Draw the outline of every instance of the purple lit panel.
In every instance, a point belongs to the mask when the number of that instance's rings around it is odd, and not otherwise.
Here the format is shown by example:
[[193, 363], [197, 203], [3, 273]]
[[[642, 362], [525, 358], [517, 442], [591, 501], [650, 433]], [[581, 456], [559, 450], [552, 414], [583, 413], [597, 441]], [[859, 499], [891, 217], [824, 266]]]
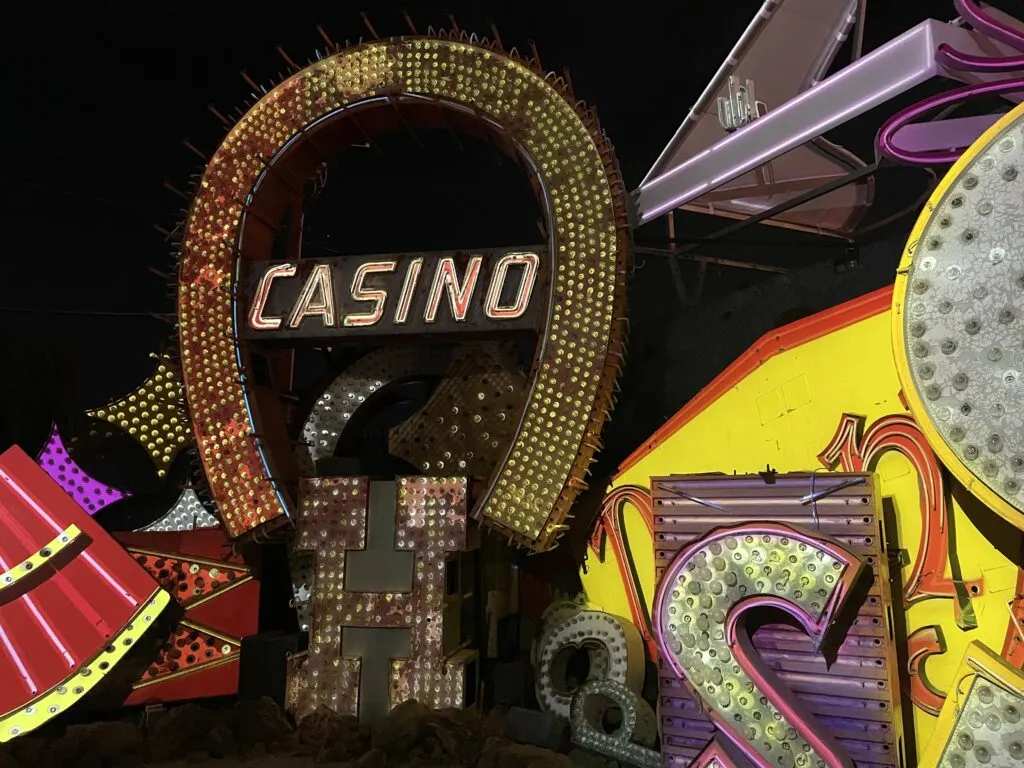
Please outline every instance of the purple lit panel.
[[[1013, 47], [978, 32], [929, 19], [864, 56], [783, 104], [771, 106], [766, 114], [722, 138], [701, 152], [677, 155], [649, 175], [635, 192], [640, 223], [646, 223], [675, 208], [686, 205], [823, 134], [937, 76], [941, 76], [971, 84], [1002, 78], [999, 72], [949, 70], [939, 58], [938, 49], [943, 44], [969, 56], [1006, 57], [1016, 53]], [[1016, 93], [1006, 93], [1007, 100], [1015, 103], [1019, 100]]]
[[[652, 478], [656, 577], [660, 580], [677, 553], [721, 527], [772, 520], [838, 544], [872, 569], [872, 584], [838, 649], [836, 660], [828, 666], [808, 635], [790, 625], [767, 622], [750, 626], [754, 652], [794, 695], [809, 718], [805, 727], [830, 736], [855, 766], [898, 765], [901, 745], [900, 695], [895, 647], [891, 642], [885, 608], [891, 601], [888, 567], [880, 525], [880, 497], [871, 474], [797, 473], [776, 476], [770, 485], [759, 476], [699, 475]], [[664, 657], [659, 661], [660, 691], [659, 718], [665, 767], [686, 766], [714, 736], [728, 740], [701, 710], [688, 687]]]
[[107, 506], [131, 495], [130, 493], [113, 488], [93, 478], [77, 465], [67, 452], [56, 426], [54, 426], [46, 443], [37, 460], [38, 465], [66, 492], [92, 516]]

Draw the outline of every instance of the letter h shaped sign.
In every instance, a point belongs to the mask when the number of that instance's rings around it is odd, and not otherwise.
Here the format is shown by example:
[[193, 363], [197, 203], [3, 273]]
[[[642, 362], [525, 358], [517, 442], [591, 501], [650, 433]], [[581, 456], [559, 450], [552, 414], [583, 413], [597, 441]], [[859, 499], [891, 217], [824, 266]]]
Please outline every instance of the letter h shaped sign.
[[461, 707], [464, 699], [464, 667], [443, 657], [442, 638], [446, 556], [466, 547], [466, 481], [462, 478], [399, 477], [395, 482], [370, 482], [366, 477], [306, 478], [302, 482], [296, 549], [313, 551], [315, 559], [309, 653], [289, 671], [288, 707], [297, 718], [324, 706], [365, 721], [384, 713], [401, 702], [414, 698], [432, 708]]

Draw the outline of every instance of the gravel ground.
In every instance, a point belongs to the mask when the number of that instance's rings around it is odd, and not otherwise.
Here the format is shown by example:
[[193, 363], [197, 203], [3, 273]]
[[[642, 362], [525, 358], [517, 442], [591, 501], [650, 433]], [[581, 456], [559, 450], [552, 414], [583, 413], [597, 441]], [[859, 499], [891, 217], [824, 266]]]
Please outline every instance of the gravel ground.
[[314, 768], [341, 768], [352, 763], [331, 762], [327, 763], [316, 763], [312, 757], [281, 756], [275, 755], [266, 755], [248, 759], [218, 759], [210, 758], [197, 761], [180, 760], [161, 764], [152, 768]]

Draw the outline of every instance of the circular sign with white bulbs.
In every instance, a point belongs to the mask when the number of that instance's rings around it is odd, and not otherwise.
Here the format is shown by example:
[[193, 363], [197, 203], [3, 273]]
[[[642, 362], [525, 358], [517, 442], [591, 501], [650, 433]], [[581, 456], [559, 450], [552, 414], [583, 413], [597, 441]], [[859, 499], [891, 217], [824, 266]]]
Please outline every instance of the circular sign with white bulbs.
[[939, 458], [962, 483], [991, 508], [1019, 528], [1024, 528], [1024, 317], [1024, 105], [999, 120], [955, 164], [929, 200], [912, 233], [897, 274], [893, 310], [893, 340], [898, 372], [908, 405]]

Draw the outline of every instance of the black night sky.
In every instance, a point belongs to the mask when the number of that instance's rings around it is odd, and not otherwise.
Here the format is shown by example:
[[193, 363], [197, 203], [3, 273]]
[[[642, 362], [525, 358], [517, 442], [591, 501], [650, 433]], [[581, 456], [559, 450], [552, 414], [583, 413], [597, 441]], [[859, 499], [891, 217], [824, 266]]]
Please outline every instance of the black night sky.
[[[0, 280], [0, 389], [21, 398], [53, 396], [67, 413], [95, 407], [134, 388], [152, 369], [148, 357], [172, 331], [149, 313], [173, 313], [172, 290], [150, 271], [172, 272], [171, 252], [154, 226], [173, 227], [187, 203], [163, 187], [166, 181], [183, 190], [202, 162], [183, 145], [184, 138], [209, 155], [225, 132], [207, 105], [231, 115], [250, 90], [239, 74], [244, 68], [259, 84], [275, 83], [288, 68], [275, 46], [303, 64], [323, 42], [315, 28], [320, 23], [337, 42], [369, 35], [359, 13], [366, 5], [345, 3], [257, 4], [177, 2], [53, 7], [29, 4], [8, 20], [3, 83], [8, 129], [1, 179], [5, 238], [4, 276]], [[593, 104], [614, 143], [630, 190], [636, 186], [759, 6], [762, 0], [693, 0], [671, 3], [641, 1], [627, 4], [561, 3], [453, 3], [446, 9], [406, 6], [419, 30], [446, 25], [448, 9], [462, 28], [487, 35], [494, 21], [506, 47], [536, 45], [547, 69], [569, 68], [577, 96]], [[333, 170], [308, 238], [311, 245], [351, 253], [496, 245], [536, 232], [529, 199], [509, 168], [497, 168], [486, 155], [429, 140], [421, 151], [410, 137], [395, 137], [384, 148], [383, 158], [368, 150], [348, 150]], [[932, 14], [952, 18], [952, 2], [869, 2], [867, 51]], [[745, 234], [778, 244], [759, 249], [718, 246], [723, 257], [764, 259], [787, 267], [807, 263], [809, 249], [789, 247], [796, 235], [758, 228]], [[870, 160], [874, 132], [884, 115], [873, 115], [831, 137]], [[380, 36], [406, 34], [409, 29], [397, 8], [370, 7], [370, 19]], [[755, 278], [732, 270], [709, 288], [710, 299]], [[654, 241], [665, 236], [657, 223], [637, 235]], [[692, 232], [708, 231], [709, 222], [685, 218]], [[56, 360], [52, 369], [42, 358], [46, 351]], [[666, 274], [664, 263], [647, 265]], [[1016, 0], [996, 4], [1009, 10]]]

